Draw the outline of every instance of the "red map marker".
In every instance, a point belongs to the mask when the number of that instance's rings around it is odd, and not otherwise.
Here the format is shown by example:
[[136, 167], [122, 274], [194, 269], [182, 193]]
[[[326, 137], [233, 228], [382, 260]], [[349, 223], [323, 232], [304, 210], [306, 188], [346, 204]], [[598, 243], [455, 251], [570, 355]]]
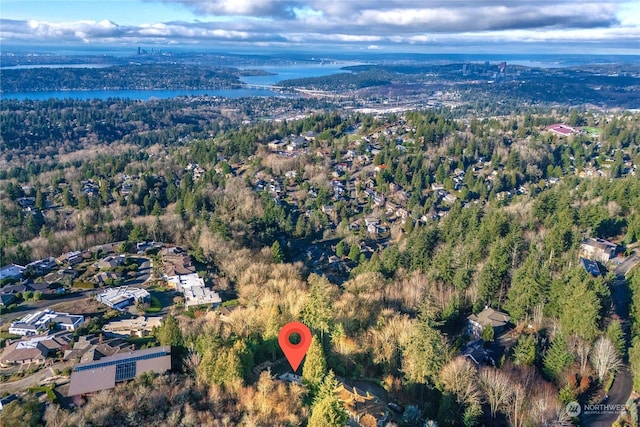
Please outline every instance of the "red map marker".
[[[278, 336], [278, 342], [294, 372], [297, 370], [307, 351], [311, 343], [312, 335], [308, 327], [299, 322], [290, 322], [282, 327]], [[292, 334], [296, 334], [300, 337], [300, 341], [296, 344], [290, 343], [290, 338]]]

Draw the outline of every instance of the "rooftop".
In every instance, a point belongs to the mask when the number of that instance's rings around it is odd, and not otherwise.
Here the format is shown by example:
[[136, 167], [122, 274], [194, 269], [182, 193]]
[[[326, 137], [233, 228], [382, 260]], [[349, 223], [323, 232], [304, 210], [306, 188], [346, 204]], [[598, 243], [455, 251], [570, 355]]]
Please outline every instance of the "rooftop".
[[132, 299], [136, 301], [143, 299], [149, 298], [150, 296], [149, 292], [143, 289], [139, 288], [124, 286], [121, 287], [109, 288], [96, 296], [97, 300], [109, 306], [115, 306], [121, 303]]
[[199, 277], [197, 273], [173, 276], [167, 278], [167, 281], [175, 286], [177, 291], [183, 293], [185, 298], [185, 304], [187, 307], [199, 305], [208, 305], [221, 303], [222, 301], [218, 293], [213, 291], [205, 286], [203, 279]]
[[21, 278], [24, 271], [25, 267], [15, 264], [11, 264], [0, 268], [0, 280], [8, 279], [11, 278], [16, 279]]
[[477, 314], [471, 314], [468, 319], [477, 323], [484, 326], [490, 325], [495, 328], [505, 326], [510, 320], [510, 316], [505, 313], [497, 311], [491, 308], [485, 308], [483, 311]]
[[134, 358], [144, 359], [145, 357], [157, 355], [170, 355], [171, 351], [171, 346], [162, 346], [160, 347], [156, 347], [133, 351], [116, 354], [112, 356], [104, 357], [97, 361], [81, 363], [74, 366], [73, 371], [80, 371], [88, 369], [97, 368], [111, 364], [118, 363], [116, 362]]
[[74, 315], [67, 313], [61, 313], [46, 309], [46, 310], [33, 313], [26, 316], [16, 321], [12, 322], [10, 327], [9, 332], [21, 335], [35, 334], [40, 331], [47, 329], [51, 323], [60, 325], [65, 329], [73, 330], [84, 321], [84, 317], [81, 315]]

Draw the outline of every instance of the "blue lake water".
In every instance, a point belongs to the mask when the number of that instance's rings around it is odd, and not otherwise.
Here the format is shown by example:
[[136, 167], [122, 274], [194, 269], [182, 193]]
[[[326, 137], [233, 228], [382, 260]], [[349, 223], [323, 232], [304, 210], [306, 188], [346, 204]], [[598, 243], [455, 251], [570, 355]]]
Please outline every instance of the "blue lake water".
[[359, 65], [362, 63], [340, 63], [338, 64], [312, 64], [281, 66], [267, 66], [257, 68], [273, 74], [272, 75], [256, 76], [251, 76], [243, 77], [241, 80], [246, 83], [262, 85], [273, 85], [284, 80], [313, 77], [318, 77], [341, 73], [350, 72], [341, 68], [352, 65]]
[[[140, 100], [171, 98], [182, 96], [213, 96], [231, 98], [254, 97], [267, 97], [284, 96], [279, 93], [268, 89], [260, 88], [236, 88], [232, 89], [173, 90], [165, 90], [161, 89], [149, 90], [80, 90], [4, 93], [0, 95], [2, 99], [39, 100], [46, 100], [50, 98], [88, 100], [93, 99], [124, 98]], [[263, 85], [273, 85], [283, 80], [330, 75], [346, 71], [341, 68], [355, 63], [341, 63], [339, 64], [307, 64], [280, 66], [270, 66], [251, 68], [262, 70], [271, 73], [270, 75], [250, 76], [242, 77], [241, 81], [248, 84]]]

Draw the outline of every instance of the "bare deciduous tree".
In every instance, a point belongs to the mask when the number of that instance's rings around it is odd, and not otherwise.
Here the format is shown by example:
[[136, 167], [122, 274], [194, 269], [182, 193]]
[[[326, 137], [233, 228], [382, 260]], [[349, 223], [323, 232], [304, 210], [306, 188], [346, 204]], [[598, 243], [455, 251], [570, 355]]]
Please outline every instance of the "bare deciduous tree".
[[569, 338], [567, 342], [568, 346], [570, 352], [576, 356], [576, 360], [579, 364], [580, 368], [580, 375], [582, 376], [586, 374], [588, 366], [589, 354], [591, 350], [591, 346], [588, 342], [574, 334]]
[[490, 406], [491, 416], [495, 418], [497, 412], [506, 409], [511, 397], [511, 391], [512, 385], [507, 375], [503, 372], [494, 368], [486, 367], [481, 370], [479, 376], [479, 383], [487, 402]]
[[558, 426], [562, 427], [572, 425], [571, 420], [566, 411], [566, 405], [561, 404], [557, 397], [558, 395], [556, 388], [549, 383], [539, 382], [536, 386], [529, 401], [529, 424], [539, 426]]
[[622, 365], [622, 363], [619, 357], [615, 345], [607, 338], [603, 336], [597, 339], [593, 346], [590, 357], [591, 361], [601, 383], [607, 374], [619, 370]]
[[481, 403], [481, 394], [477, 384], [477, 370], [467, 358], [461, 357], [457, 357], [444, 366], [440, 374], [440, 379], [445, 390], [455, 395], [459, 403], [472, 408], [479, 408]]
[[527, 390], [520, 384], [512, 384], [511, 393], [507, 409], [507, 415], [513, 427], [519, 427], [524, 425], [525, 417], [525, 404], [527, 401]]

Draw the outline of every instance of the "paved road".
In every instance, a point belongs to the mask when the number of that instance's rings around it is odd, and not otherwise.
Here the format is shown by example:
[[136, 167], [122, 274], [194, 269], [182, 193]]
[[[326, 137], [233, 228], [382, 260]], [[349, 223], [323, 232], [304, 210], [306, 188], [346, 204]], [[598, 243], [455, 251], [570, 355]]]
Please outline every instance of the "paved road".
[[3, 314], [0, 318], [0, 328], [8, 327], [8, 326], [12, 321], [48, 307], [61, 303], [85, 299], [90, 291], [80, 291], [69, 294], [62, 295], [53, 299], [44, 299], [37, 301], [30, 301], [27, 303], [23, 303], [10, 313]]
[[[44, 299], [37, 301], [31, 301], [21, 304], [13, 311], [0, 316], [0, 328], [6, 328], [12, 321], [48, 307], [61, 303], [79, 300], [86, 298], [92, 292], [96, 290], [86, 290], [60, 296], [54, 299]], [[140, 264], [136, 277], [129, 280], [126, 284], [132, 286], [139, 286], [145, 283], [150, 277], [152, 270], [151, 261], [147, 258], [138, 257]]]
[[[616, 280], [612, 288], [612, 300], [614, 311], [621, 321], [627, 334], [629, 333], [629, 311], [630, 291], [625, 279], [625, 277], [632, 268], [640, 262], [640, 257], [636, 251], [626, 259], [626, 260], [615, 268]], [[624, 405], [631, 395], [633, 388], [633, 378], [626, 364], [618, 373], [609, 392], [609, 398], [606, 403], [608, 405]], [[599, 427], [610, 427], [618, 418], [619, 412], [613, 411], [609, 413], [600, 414], [581, 417], [581, 425]]]
[[636, 265], [640, 262], [640, 254], [637, 249], [620, 264], [615, 268], [614, 272], [619, 276], [621, 275], [624, 276]]
[[144, 284], [150, 277], [152, 269], [150, 260], [146, 258], [136, 258], [140, 263], [138, 268], [136, 277], [126, 282], [126, 284], [130, 286], [140, 286]]
[[42, 384], [49, 378], [56, 377], [54, 370], [55, 369], [63, 370], [64, 368], [73, 366], [74, 362], [60, 362], [52, 365], [39, 371], [34, 374], [20, 380], [0, 384], [0, 388], [3, 393], [15, 393], [26, 390], [30, 387]]

